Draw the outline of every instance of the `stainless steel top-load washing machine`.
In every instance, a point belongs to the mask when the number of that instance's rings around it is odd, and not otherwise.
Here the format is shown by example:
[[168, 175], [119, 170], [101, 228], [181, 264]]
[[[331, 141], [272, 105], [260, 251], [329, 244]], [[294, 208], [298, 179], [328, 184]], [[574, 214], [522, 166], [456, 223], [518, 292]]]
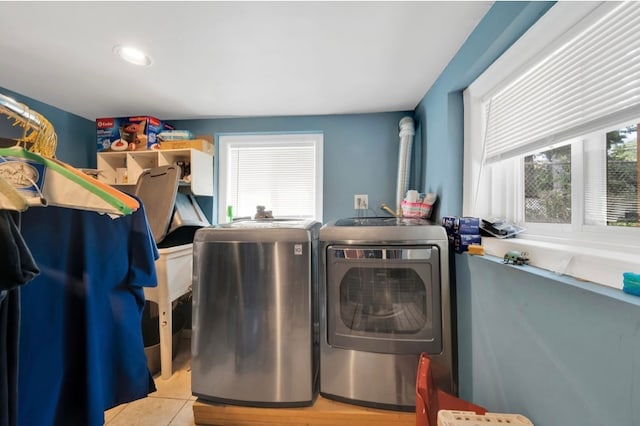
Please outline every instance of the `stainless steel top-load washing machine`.
[[320, 393], [329, 398], [366, 406], [409, 411], [415, 409], [415, 383], [420, 352], [426, 352], [430, 355], [435, 380], [442, 389], [453, 392], [451, 314], [449, 286], [449, 265], [448, 240], [444, 228], [420, 219], [366, 217], [342, 219], [327, 224], [320, 229], [320, 354], [321, 370]]
[[311, 405], [317, 393], [318, 370], [317, 251], [320, 222], [311, 221], [278, 219], [244, 220], [196, 231], [194, 242], [192, 361], [192, 394], [211, 401], [248, 406], [300, 406]]

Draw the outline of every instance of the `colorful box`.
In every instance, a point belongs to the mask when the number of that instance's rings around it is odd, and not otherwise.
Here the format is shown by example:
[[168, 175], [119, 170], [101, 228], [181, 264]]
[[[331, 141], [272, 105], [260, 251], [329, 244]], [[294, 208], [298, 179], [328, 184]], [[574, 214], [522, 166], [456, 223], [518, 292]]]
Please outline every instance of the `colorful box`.
[[[457, 225], [457, 217], [453, 216], [443, 216], [442, 219], [442, 226], [445, 228], [447, 235], [452, 236], [456, 233]], [[452, 239], [450, 238], [450, 239], [452, 243]]]
[[475, 217], [466, 217], [444, 216], [442, 219], [442, 224], [445, 229], [449, 235], [458, 234], [479, 234], [480, 219]]
[[175, 130], [175, 126], [172, 124], [165, 121], [163, 121], [162, 124], [162, 130], [160, 131], [171, 131]]
[[477, 234], [456, 234], [449, 238], [453, 240], [453, 248], [456, 253], [462, 253], [468, 251], [468, 245], [481, 245], [481, 235]]
[[114, 151], [136, 151], [152, 149], [159, 149], [157, 141], [157, 134], [161, 132], [165, 126], [162, 121], [154, 117], [148, 116], [136, 116], [132, 117], [110, 118], [100, 118], [96, 120], [97, 140], [97, 152]]

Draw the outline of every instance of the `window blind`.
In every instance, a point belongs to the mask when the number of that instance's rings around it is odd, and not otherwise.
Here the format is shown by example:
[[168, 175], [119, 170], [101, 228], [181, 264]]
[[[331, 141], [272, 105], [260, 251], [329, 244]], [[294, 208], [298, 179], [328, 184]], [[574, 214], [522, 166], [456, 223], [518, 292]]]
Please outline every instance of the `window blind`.
[[311, 218], [315, 216], [316, 161], [314, 144], [310, 143], [286, 143], [278, 145], [270, 143], [259, 146], [253, 145], [232, 144], [229, 148], [229, 168], [227, 198], [227, 205], [233, 205], [234, 216], [238, 217], [255, 216], [256, 206], [261, 205], [272, 212], [275, 217], [290, 217]]
[[640, 116], [640, 2], [628, 2], [619, 5], [552, 52], [527, 71], [516, 78], [503, 89], [487, 99], [485, 105], [486, 129], [484, 156], [484, 163], [490, 163], [524, 154], [585, 133]]

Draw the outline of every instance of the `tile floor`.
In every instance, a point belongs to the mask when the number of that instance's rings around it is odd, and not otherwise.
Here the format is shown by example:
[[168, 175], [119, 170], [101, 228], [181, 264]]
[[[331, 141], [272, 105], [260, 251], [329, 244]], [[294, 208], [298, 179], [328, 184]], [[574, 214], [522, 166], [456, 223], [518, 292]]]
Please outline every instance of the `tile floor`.
[[176, 357], [173, 361], [173, 374], [169, 380], [162, 380], [158, 371], [154, 376], [157, 391], [142, 399], [115, 407], [105, 412], [105, 425], [112, 426], [194, 426], [193, 405], [196, 398], [191, 395], [191, 371], [190, 338], [186, 336], [179, 339], [178, 350]]

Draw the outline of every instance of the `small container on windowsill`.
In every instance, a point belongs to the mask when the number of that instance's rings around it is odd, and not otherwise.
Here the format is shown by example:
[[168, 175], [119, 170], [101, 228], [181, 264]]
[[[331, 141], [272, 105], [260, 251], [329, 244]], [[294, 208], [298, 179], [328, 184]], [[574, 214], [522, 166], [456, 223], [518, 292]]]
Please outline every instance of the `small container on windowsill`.
[[479, 255], [483, 256], [485, 253], [484, 247], [480, 245], [473, 244], [468, 246], [468, 250], [467, 250], [470, 255]]
[[624, 272], [623, 275], [623, 290], [624, 292], [638, 296], [640, 296], [640, 274], [636, 274], [631, 272]]

